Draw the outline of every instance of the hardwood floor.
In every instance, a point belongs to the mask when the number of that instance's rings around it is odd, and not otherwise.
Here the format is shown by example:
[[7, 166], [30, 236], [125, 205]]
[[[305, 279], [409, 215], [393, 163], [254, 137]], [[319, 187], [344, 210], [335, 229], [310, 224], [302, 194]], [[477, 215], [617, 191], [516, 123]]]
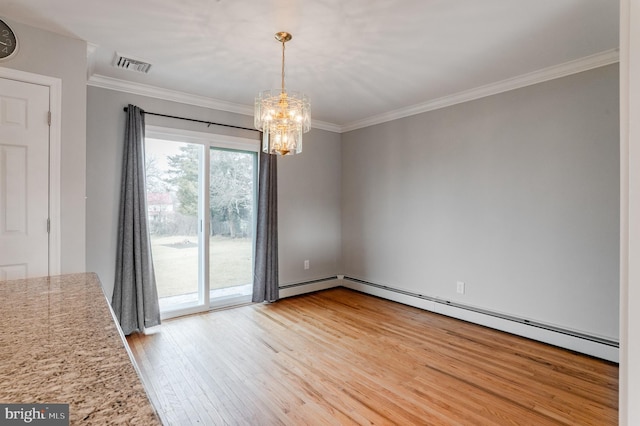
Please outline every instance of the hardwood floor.
[[434, 425], [617, 425], [618, 383], [618, 365], [529, 340], [341, 288], [316, 293], [282, 300], [273, 304], [257, 304], [166, 321], [154, 335], [131, 335], [128, 340], [152, 399], [166, 425], [340, 425], [363, 424]]

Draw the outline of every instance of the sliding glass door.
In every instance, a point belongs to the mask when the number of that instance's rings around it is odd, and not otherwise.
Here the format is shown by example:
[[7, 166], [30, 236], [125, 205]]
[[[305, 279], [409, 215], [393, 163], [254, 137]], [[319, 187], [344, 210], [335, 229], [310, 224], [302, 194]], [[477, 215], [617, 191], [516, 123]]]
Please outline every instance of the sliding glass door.
[[145, 144], [145, 155], [148, 213], [154, 266], [161, 310], [177, 306], [194, 306], [203, 304], [199, 261], [200, 255], [199, 216], [199, 199], [200, 187], [199, 168], [202, 146], [194, 144], [146, 138]]
[[211, 305], [224, 304], [229, 301], [251, 295], [253, 279], [254, 225], [254, 210], [257, 157], [255, 152], [222, 149], [210, 147], [209, 210], [209, 276]]
[[250, 300], [253, 278], [253, 240], [254, 236], [258, 141], [198, 134], [154, 128], [148, 129], [145, 148], [146, 162], [148, 213], [151, 235], [152, 251], [161, 310], [164, 318], [204, 310], [214, 307], [246, 302]]

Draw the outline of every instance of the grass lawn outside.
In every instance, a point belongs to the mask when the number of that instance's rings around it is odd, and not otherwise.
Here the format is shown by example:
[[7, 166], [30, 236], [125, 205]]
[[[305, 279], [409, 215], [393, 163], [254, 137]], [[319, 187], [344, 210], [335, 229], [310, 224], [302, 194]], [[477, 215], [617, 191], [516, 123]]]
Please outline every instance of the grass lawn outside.
[[[152, 251], [158, 294], [159, 298], [169, 297], [191, 293], [198, 293], [198, 236], [151, 236], [151, 241]], [[232, 238], [220, 236], [212, 236], [210, 240], [210, 289], [212, 290], [249, 284], [253, 283], [253, 243], [251, 238]]]

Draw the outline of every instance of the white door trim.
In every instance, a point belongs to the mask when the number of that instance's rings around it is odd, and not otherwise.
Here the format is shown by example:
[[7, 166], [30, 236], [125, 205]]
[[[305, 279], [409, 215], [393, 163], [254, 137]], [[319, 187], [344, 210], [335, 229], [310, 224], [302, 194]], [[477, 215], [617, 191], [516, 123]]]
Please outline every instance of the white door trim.
[[60, 199], [61, 195], [60, 184], [61, 142], [61, 117], [62, 79], [36, 74], [4, 67], [0, 67], [0, 78], [2, 78], [50, 87], [50, 102], [51, 122], [49, 133], [50, 152], [49, 157], [49, 214], [50, 222], [49, 245], [49, 275], [60, 275], [61, 253], [60, 208]]
[[619, 426], [640, 425], [640, 407], [638, 403], [640, 396], [640, 329], [640, 226], [637, 219], [640, 212], [640, 136], [640, 85], [640, 3], [635, 0], [620, 0], [620, 128], [621, 210], [620, 223], [621, 227], [620, 246], [620, 371], [619, 398]]

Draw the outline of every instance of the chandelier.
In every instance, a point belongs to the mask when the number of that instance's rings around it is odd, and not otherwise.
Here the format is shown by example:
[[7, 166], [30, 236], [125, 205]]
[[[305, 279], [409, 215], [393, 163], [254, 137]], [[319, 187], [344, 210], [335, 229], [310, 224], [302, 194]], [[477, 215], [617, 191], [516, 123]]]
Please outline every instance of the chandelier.
[[281, 89], [266, 90], [259, 93], [255, 100], [254, 126], [263, 132], [262, 148], [265, 153], [281, 155], [292, 155], [302, 152], [302, 134], [308, 132], [310, 128], [310, 104], [309, 99], [305, 94], [297, 92], [287, 92], [285, 88], [284, 76], [285, 72], [285, 42], [292, 40], [292, 34], [285, 32], [279, 32], [274, 35], [276, 40], [282, 43], [282, 60]]

